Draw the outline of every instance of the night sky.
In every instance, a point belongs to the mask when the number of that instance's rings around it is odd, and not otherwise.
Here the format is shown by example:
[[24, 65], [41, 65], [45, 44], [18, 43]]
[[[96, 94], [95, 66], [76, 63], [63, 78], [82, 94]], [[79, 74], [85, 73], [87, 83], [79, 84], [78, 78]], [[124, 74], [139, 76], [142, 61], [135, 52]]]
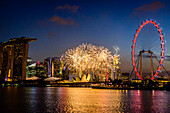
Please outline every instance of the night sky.
[[[122, 72], [126, 72], [132, 69], [131, 60], [131, 47], [133, 38], [137, 28], [140, 23], [146, 19], [152, 19], [157, 21], [163, 29], [163, 33], [165, 34], [166, 46], [166, 55], [170, 55], [170, 35], [170, 0], [153, 1], [155, 0], [50, 0], [46, 1], [40, 0], [1, 0], [0, 3], [0, 41], [2, 42], [7, 41], [11, 38], [15, 38], [24, 36], [29, 37], [37, 38], [37, 41], [30, 43], [29, 56], [35, 61], [42, 61], [48, 57], [60, 57], [68, 49], [75, 47], [83, 43], [90, 43], [97, 46], [103, 46], [107, 48], [111, 51], [113, 51], [113, 46], [118, 45], [120, 48], [121, 68]], [[165, 62], [168, 71], [169, 66], [168, 61]], [[149, 30], [155, 30], [155, 27], [151, 26]], [[143, 37], [147, 36], [147, 33], [141, 33]], [[158, 41], [160, 41], [158, 34]]]

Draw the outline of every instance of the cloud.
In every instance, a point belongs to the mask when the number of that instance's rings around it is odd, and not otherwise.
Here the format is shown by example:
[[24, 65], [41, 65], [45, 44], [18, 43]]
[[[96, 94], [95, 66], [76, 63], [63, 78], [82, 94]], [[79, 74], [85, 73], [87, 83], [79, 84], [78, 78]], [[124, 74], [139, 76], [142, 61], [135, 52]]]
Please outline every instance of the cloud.
[[56, 37], [56, 33], [54, 32], [49, 32], [47, 35], [50, 37]]
[[65, 19], [59, 16], [55, 15], [48, 20], [57, 24], [66, 25], [74, 25], [75, 24], [74, 20], [72, 20], [69, 18]]
[[63, 5], [65, 6], [58, 6], [57, 5], [56, 10], [67, 10], [74, 13], [77, 12], [78, 9], [80, 9], [80, 7], [75, 5], [72, 6], [68, 4]]
[[164, 7], [165, 7], [165, 4], [159, 1], [154, 1], [156, 2], [153, 2], [149, 4], [145, 4], [135, 9], [134, 14], [137, 14], [141, 12], [150, 12], [155, 11]]

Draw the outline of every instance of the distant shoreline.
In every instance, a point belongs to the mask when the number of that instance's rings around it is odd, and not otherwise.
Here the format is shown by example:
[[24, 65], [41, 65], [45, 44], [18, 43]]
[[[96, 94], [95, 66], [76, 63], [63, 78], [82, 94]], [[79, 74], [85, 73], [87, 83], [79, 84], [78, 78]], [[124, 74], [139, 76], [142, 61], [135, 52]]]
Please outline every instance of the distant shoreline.
[[78, 88], [84, 88], [99, 89], [104, 89], [108, 90], [106, 89], [111, 90], [159, 90], [166, 91], [170, 91], [170, 89], [168, 88], [148, 88], [150, 87], [144, 88], [115, 88], [111, 86], [89, 86], [79, 85], [75, 86], [65, 85], [52, 85], [40, 86], [34, 85], [20, 86], [13, 86], [15, 85], [11, 86], [1, 86], [3, 85], [0, 86], [1, 88], [14, 87], [40, 87], [44, 88], [49, 87], [63, 87]]

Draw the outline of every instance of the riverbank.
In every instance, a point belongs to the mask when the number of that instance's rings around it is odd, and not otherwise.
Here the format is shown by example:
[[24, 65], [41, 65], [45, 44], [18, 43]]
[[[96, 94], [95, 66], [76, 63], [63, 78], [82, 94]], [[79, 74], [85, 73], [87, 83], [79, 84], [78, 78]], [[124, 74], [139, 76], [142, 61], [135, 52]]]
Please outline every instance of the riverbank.
[[11, 83], [7, 82], [2, 84], [0, 84], [0, 87], [77, 87], [86, 88], [99, 89], [103, 89], [118, 90], [165, 90], [170, 91], [170, 87], [169, 87], [170, 85], [168, 84], [162, 86], [164, 87], [156, 87], [153, 85], [148, 85], [144, 86], [144, 84], [142, 85], [140, 84], [136, 85], [132, 84], [126, 85], [119, 85], [121, 84], [117, 85], [117, 84], [112, 85], [112, 83], [102, 83], [104, 82], [99, 83], [95, 83], [91, 82], [87, 83], [58, 83], [44, 84], [46, 83], [41, 84], [37, 84], [31, 83], [27, 84], [23, 83]]
[[170, 91], [170, 89], [166, 88], [151, 88], [147, 87], [143, 88], [116, 88], [112, 87], [108, 86], [110, 87], [106, 86], [99, 86], [97, 87], [93, 86], [90, 88], [95, 89], [105, 89], [118, 90], [163, 90]]

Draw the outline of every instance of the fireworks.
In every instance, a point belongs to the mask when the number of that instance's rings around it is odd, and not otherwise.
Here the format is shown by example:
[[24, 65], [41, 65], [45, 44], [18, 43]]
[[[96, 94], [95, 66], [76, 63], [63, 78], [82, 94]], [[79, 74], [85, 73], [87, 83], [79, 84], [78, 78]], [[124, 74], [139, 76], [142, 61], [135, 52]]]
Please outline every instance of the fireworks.
[[96, 71], [106, 70], [106, 68], [111, 67], [112, 67], [113, 60], [113, 56], [112, 56], [110, 51], [102, 46], [95, 46], [91, 44], [82, 44], [77, 47], [72, 49], [70, 49], [63, 54], [61, 58], [61, 59], [66, 67], [69, 67], [70, 69], [75, 71], [79, 73], [87, 73], [92, 72], [94, 73]]

